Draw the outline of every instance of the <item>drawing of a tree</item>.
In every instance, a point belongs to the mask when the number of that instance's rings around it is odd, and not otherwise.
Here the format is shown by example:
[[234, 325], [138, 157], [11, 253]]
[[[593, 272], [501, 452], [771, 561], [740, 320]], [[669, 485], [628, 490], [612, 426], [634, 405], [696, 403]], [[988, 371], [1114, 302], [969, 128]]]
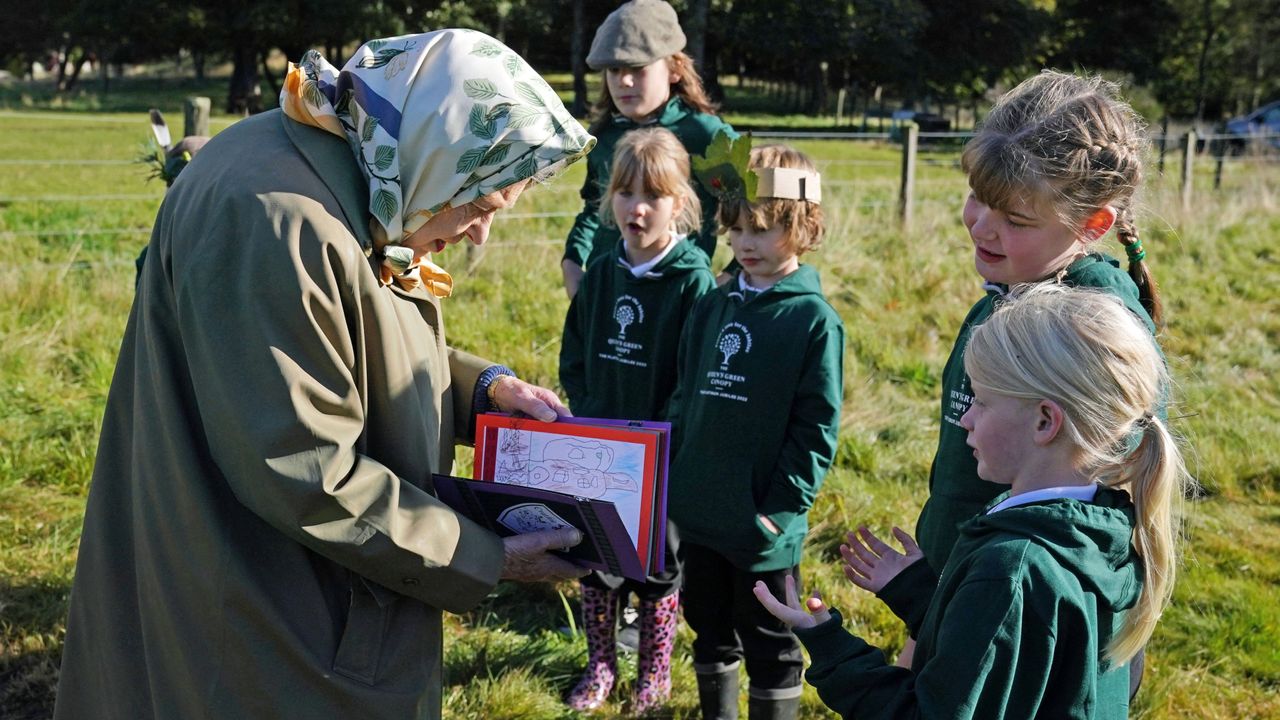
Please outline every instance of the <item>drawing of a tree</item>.
[[726, 367], [731, 357], [741, 349], [741, 340], [737, 334], [725, 334], [721, 336], [718, 345], [719, 351], [723, 353], [724, 357], [721, 367]]
[[635, 321], [635, 311], [628, 305], [619, 305], [615, 310], [614, 318], [620, 326], [620, 337], [625, 338], [626, 328]]

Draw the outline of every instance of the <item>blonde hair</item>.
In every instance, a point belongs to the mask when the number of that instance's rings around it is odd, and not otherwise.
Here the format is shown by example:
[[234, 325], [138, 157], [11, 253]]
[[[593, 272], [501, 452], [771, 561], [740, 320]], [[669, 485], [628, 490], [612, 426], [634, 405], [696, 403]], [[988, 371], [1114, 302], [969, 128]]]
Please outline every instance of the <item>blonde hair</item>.
[[989, 320], [974, 330], [964, 357], [965, 369], [974, 384], [999, 395], [1030, 399], [1048, 399], [1060, 405], [1065, 416], [1062, 433], [1077, 450], [1077, 463], [1092, 479], [1131, 494], [1136, 514], [1132, 545], [1142, 562], [1144, 580], [1138, 604], [1125, 614], [1123, 626], [1106, 648], [1106, 658], [1114, 665], [1128, 661], [1146, 644], [1173, 590], [1176, 562], [1175, 502], [1180, 501], [1189, 481], [1176, 441], [1156, 412], [1168, 393], [1170, 382], [1165, 363], [1148, 329], [1117, 297], [1097, 290], [1072, 289], [1048, 282], [1018, 287]]
[[1000, 98], [962, 154], [961, 165], [978, 200], [991, 207], [1007, 210], [1031, 194], [1049, 198], [1060, 220], [1072, 228], [1081, 228], [1089, 217], [1107, 205], [1116, 208], [1115, 232], [1130, 256], [1129, 273], [1138, 288], [1142, 304], [1155, 323], [1161, 324], [1163, 311], [1155, 281], [1144, 261], [1134, 217], [1135, 194], [1142, 181], [1142, 154], [1147, 145], [1143, 122], [1126, 102], [1120, 99], [1117, 86], [1097, 76], [1084, 77], [1048, 70], [1025, 81]]
[[[676, 74], [679, 80], [671, 85], [672, 94], [679, 97], [694, 111], [713, 115], [718, 112], [718, 105], [712, 102], [707, 94], [691, 57], [682, 51], [665, 58], [669, 72]], [[602, 72], [602, 82], [601, 95], [592, 109], [592, 120], [589, 127], [590, 132], [597, 134], [619, 111], [608, 90], [607, 69]]]
[[683, 207], [672, 220], [672, 228], [679, 233], [688, 233], [699, 229], [701, 221], [701, 207], [700, 202], [690, 182], [690, 162], [688, 152], [674, 134], [665, 128], [655, 127], [635, 130], [624, 134], [615, 147], [610, 178], [599, 211], [602, 222], [609, 225], [617, 225], [611, 208], [614, 192], [630, 187], [636, 179], [640, 179], [646, 192], [662, 197], [674, 197], [683, 199]]
[[[825, 230], [824, 214], [820, 205], [806, 200], [778, 198], [758, 198], [755, 203], [749, 203], [744, 199], [720, 202], [717, 214], [721, 233], [736, 222], [746, 222], [759, 232], [778, 225], [783, 226], [787, 242], [784, 248], [798, 255], [820, 248]], [[774, 168], [788, 168], [817, 172], [817, 167], [809, 156], [789, 146], [778, 144], [770, 144], [751, 148], [749, 169]]]

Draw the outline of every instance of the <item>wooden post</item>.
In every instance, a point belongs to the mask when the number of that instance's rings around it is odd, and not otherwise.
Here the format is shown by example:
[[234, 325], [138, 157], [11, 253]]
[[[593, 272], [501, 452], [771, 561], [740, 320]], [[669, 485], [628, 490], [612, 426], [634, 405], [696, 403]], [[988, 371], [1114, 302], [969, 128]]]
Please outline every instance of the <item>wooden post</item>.
[[837, 96], [836, 109], [835, 123], [837, 127], [841, 125], [843, 120], [846, 97], [846, 88], [841, 87], [838, 92]]
[[1196, 134], [1194, 129], [1188, 131], [1185, 145], [1181, 193], [1182, 197], [1182, 204], [1184, 211], [1189, 211], [1191, 207], [1193, 179], [1193, 168], [1196, 145]]
[[1158, 175], [1163, 176], [1164, 172], [1168, 126], [1168, 117], [1166, 114], [1162, 121], [1159, 145]]
[[184, 104], [184, 137], [197, 136], [210, 136], [209, 123], [211, 100], [207, 97], [188, 97]]
[[1227, 142], [1220, 139], [1216, 139], [1212, 141], [1213, 150], [1215, 157], [1214, 190], [1220, 190], [1222, 175], [1224, 164], [1224, 157], [1226, 152]]
[[918, 142], [918, 126], [913, 122], [907, 122], [903, 128], [903, 145], [900, 192], [899, 201], [899, 214], [903, 229], [909, 229], [912, 221], [915, 178], [915, 171]]

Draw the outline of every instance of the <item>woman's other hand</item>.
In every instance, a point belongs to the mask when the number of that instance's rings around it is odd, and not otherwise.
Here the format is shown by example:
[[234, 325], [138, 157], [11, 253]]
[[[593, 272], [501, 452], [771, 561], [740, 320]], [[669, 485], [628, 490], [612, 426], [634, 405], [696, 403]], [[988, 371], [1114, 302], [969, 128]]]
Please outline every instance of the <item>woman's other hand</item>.
[[892, 533], [903, 546], [905, 553], [899, 552], [882, 541], [865, 526], [860, 526], [858, 530], [847, 534], [848, 544], [841, 545], [840, 551], [845, 563], [843, 569], [847, 578], [856, 585], [873, 593], [877, 593], [895, 577], [907, 567], [923, 558], [922, 551], [910, 535], [896, 526], [892, 528]]
[[753, 588], [753, 593], [768, 612], [790, 627], [809, 628], [830, 620], [831, 615], [816, 590], [805, 602], [803, 607], [800, 603], [794, 577], [788, 575], [785, 579], [786, 603], [778, 601], [763, 582], [758, 581]]
[[500, 376], [493, 381], [497, 384], [492, 390], [491, 399], [498, 410], [509, 413], [522, 413], [539, 421], [552, 422], [562, 416], [571, 416], [570, 412], [553, 390], [533, 385], [517, 378], [509, 376]]
[[559, 529], [522, 534], [504, 538], [504, 562], [500, 579], [527, 582], [557, 581], [584, 577], [590, 571], [550, 554], [554, 550], [566, 550], [582, 541], [581, 533], [575, 529]]

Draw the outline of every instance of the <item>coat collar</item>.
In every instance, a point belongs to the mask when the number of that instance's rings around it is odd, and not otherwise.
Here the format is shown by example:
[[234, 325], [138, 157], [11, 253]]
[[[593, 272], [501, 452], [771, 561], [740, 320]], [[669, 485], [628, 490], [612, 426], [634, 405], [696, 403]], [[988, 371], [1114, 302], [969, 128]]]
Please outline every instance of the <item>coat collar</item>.
[[367, 254], [373, 249], [373, 241], [369, 227], [371, 217], [368, 210], [368, 190], [366, 182], [355, 162], [350, 148], [340, 139], [325, 131], [299, 123], [280, 113], [279, 117], [290, 140], [337, 200], [349, 227]]

